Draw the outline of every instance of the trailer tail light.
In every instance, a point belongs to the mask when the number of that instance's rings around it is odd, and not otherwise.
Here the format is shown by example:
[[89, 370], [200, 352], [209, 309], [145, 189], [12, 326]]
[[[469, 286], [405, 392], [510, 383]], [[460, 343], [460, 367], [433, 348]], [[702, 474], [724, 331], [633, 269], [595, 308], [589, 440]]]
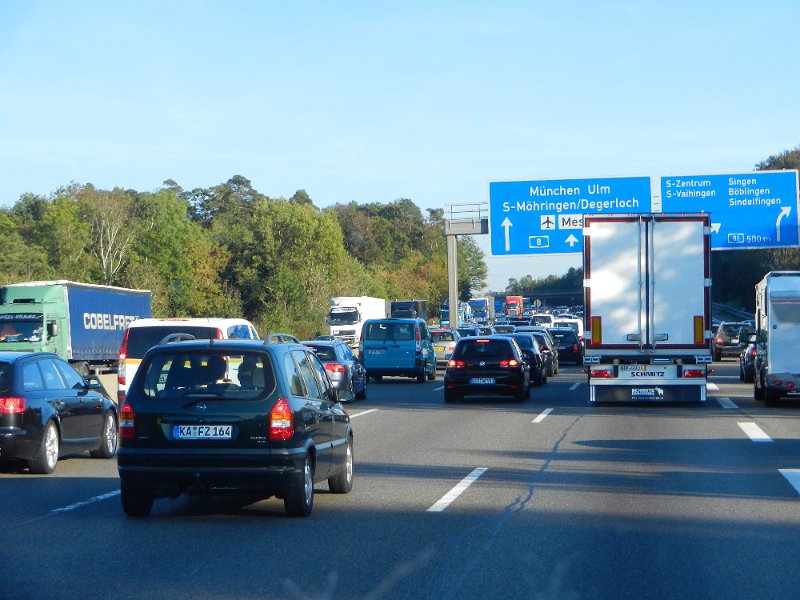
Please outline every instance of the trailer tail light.
[[613, 371], [610, 369], [595, 369], [590, 371], [590, 377], [595, 378], [607, 378], [605, 379], [613, 378]]
[[121, 405], [119, 416], [119, 437], [122, 439], [133, 439], [135, 436], [135, 414], [130, 404], [126, 401]]
[[27, 402], [25, 398], [19, 397], [5, 397], [0, 399], [0, 414], [21, 414], [26, 410]]
[[694, 316], [694, 341], [695, 345], [703, 345], [705, 341], [705, 337], [704, 318], [701, 316]]
[[294, 434], [293, 413], [287, 398], [280, 398], [273, 407], [270, 413], [269, 422], [269, 440], [289, 440]]
[[707, 372], [703, 369], [685, 369], [683, 372], [683, 378], [705, 378]]
[[326, 371], [337, 374], [340, 374], [344, 372], [344, 368], [342, 364], [336, 363], [325, 363], [324, 367]]
[[602, 343], [602, 320], [600, 316], [593, 316], [591, 319], [591, 343], [594, 344], [598, 344], [598, 345]]

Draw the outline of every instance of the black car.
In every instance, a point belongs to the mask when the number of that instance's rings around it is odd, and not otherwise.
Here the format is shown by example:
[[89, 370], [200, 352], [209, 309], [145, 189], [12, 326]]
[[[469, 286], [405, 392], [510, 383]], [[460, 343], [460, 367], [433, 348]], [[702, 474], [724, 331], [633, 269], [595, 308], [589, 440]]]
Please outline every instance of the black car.
[[510, 395], [518, 402], [523, 402], [530, 392], [530, 369], [527, 362], [523, 359], [521, 350], [513, 338], [497, 336], [469, 337], [459, 339], [452, 357], [448, 362], [444, 377], [444, 399], [448, 404], [469, 395]]
[[740, 380], [751, 384], [754, 380], [756, 370], [757, 344], [757, 335], [753, 333], [749, 335], [745, 345], [742, 349], [739, 356], [740, 368]]
[[746, 323], [736, 322], [722, 322], [718, 327], [712, 340], [713, 361], [721, 361], [724, 357], [733, 356], [738, 357], [748, 337], [753, 331], [752, 325]]
[[532, 333], [522, 333], [502, 334], [497, 334], [500, 336], [513, 338], [518, 344], [524, 360], [528, 363], [530, 370], [530, 379], [534, 386], [538, 387], [547, 382], [547, 369], [542, 351], [536, 339]]
[[555, 376], [558, 372], [558, 351], [555, 342], [549, 332], [543, 331], [539, 332], [530, 332], [535, 337], [541, 351], [545, 367], [546, 376]]
[[112, 458], [117, 450], [118, 435], [116, 406], [107, 395], [96, 377], [83, 378], [70, 364], [52, 353], [0, 352], [0, 461], [23, 461], [32, 473], [49, 474], [55, 470], [59, 456], [88, 450], [95, 458]]
[[353, 483], [353, 434], [349, 418], [338, 400], [352, 400], [352, 393], [334, 389], [321, 362], [310, 348], [285, 337], [288, 341], [242, 340], [187, 341], [155, 346], [145, 355], [120, 410], [120, 445], [118, 460], [123, 510], [130, 516], [148, 516], [155, 499], [190, 494], [236, 493], [283, 499], [286, 513], [294, 517], [305, 517], [312, 512], [315, 482], [326, 480], [332, 493], [349, 493]]
[[557, 347], [559, 364], [565, 361], [569, 361], [579, 365], [583, 363], [584, 347], [574, 330], [571, 328], [551, 328], [549, 331]]
[[318, 340], [304, 341], [303, 344], [311, 348], [315, 353], [322, 363], [334, 388], [338, 390], [349, 390], [356, 399], [365, 399], [367, 392], [367, 379], [366, 370], [353, 354], [352, 350], [348, 344], [340, 340], [324, 341]]

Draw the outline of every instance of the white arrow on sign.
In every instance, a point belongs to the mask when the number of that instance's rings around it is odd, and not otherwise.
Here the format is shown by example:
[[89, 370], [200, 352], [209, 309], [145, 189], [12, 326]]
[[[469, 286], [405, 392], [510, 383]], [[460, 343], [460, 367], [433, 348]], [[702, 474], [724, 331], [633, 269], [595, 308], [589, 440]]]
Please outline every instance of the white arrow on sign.
[[568, 244], [572, 247], [580, 241], [572, 234], [571, 233], [565, 241]]
[[505, 251], [510, 251], [510, 229], [513, 225], [507, 216], [500, 225], [505, 229]]
[[712, 233], [718, 233], [720, 229], [721, 225], [721, 223], [711, 223], [711, 227], [710, 228]]
[[782, 207], [778, 217], [776, 220], [776, 236], [777, 242], [780, 242], [780, 223], [783, 217], [788, 217], [791, 211], [791, 207]]

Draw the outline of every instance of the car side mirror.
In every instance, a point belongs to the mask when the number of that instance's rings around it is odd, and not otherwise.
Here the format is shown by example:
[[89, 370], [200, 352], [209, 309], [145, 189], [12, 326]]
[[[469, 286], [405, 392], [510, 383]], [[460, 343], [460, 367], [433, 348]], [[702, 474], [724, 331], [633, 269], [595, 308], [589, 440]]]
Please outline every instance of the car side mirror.
[[338, 390], [337, 396], [338, 398], [338, 402], [351, 402], [356, 398], [353, 392], [349, 390]]

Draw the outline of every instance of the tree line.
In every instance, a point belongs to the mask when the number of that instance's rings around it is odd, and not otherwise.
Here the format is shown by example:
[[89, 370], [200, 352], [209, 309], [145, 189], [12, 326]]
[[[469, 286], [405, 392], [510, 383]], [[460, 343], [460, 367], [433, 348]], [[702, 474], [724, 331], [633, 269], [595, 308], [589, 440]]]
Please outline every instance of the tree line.
[[[342, 295], [426, 299], [433, 309], [447, 297], [447, 259], [442, 208], [423, 213], [410, 199], [400, 199], [390, 203], [338, 204], [321, 211], [303, 189], [288, 199], [267, 197], [254, 189], [247, 178], [238, 175], [215, 187], [186, 190], [170, 179], [154, 193], [120, 189], [100, 190], [89, 184], [71, 184], [55, 191], [48, 197], [25, 193], [12, 207], [0, 210], [0, 233], [5, 251], [0, 255], [0, 284], [37, 280], [62, 279], [151, 290], [154, 316], [242, 316], [252, 321], [261, 332], [288, 331], [305, 338], [321, 332], [331, 297]], [[473, 238], [459, 238], [459, 296], [468, 299], [470, 290], [484, 287], [487, 271], [483, 256]]]

